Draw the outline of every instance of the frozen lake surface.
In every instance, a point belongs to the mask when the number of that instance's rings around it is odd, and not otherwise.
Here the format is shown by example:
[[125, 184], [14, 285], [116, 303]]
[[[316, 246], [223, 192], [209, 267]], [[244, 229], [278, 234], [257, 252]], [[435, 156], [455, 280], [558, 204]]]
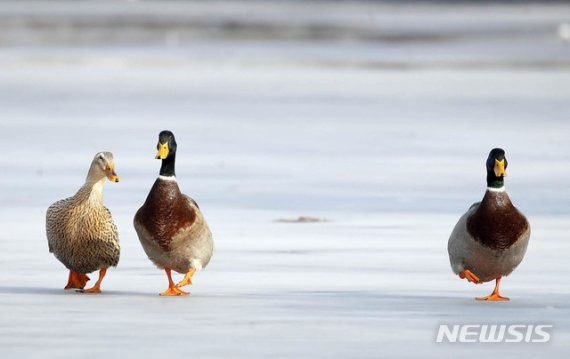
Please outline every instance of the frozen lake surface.
[[[556, 39], [556, 23], [570, 14], [569, 7], [536, 7], [530, 14], [515, 7], [504, 22], [536, 34], [523, 43], [501, 38], [410, 44], [358, 41], [351, 43], [293, 39], [246, 41], [221, 38], [213, 42], [189, 42], [177, 47], [155, 45], [74, 47], [68, 44], [11, 46], [0, 49], [0, 136], [5, 153], [0, 159], [0, 356], [5, 357], [153, 357], [185, 354], [194, 357], [427, 357], [565, 357], [570, 350], [570, 282], [568, 271], [570, 216], [570, 47]], [[197, 199], [212, 229], [217, 249], [208, 268], [196, 275], [188, 297], [162, 298], [157, 294], [166, 288], [166, 276], [147, 260], [132, 226], [133, 215], [143, 202], [161, 166], [154, 158], [158, 131], [172, 129], [178, 141], [177, 174], [182, 191]], [[502, 293], [512, 299], [505, 303], [476, 302], [473, 298], [491, 292], [492, 283], [475, 286], [453, 276], [447, 259], [447, 239], [458, 218], [475, 201], [481, 200], [485, 186], [484, 162], [491, 147], [504, 147], [509, 161], [507, 188], [513, 201], [528, 217], [533, 230], [527, 256], [517, 270], [502, 282]], [[114, 152], [120, 183], [105, 184], [105, 203], [117, 221], [122, 248], [120, 267], [109, 271], [98, 296], [63, 291], [68, 276], [64, 267], [48, 252], [44, 228], [45, 209], [54, 201], [72, 195], [81, 186], [94, 153], [105, 149]], [[435, 344], [439, 324], [553, 324], [550, 344]], [[425, 6], [419, 20], [401, 28], [429, 26], [429, 15], [441, 16], [437, 33], [499, 27], [498, 14], [485, 19], [483, 7], [473, 19], [461, 8], [440, 13]], [[283, 223], [303, 215], [325, 219], [316, 223]], [[321, 22], [350, 24], [359, 18], [334, 17], [334, 13]], [[282, 23], [289, 16], [303, 23], [313, 20], [276, 10]], [[397, 25], [405, 12], [381, 13]], [[18, 12], [14, 4], [1, 11]]]

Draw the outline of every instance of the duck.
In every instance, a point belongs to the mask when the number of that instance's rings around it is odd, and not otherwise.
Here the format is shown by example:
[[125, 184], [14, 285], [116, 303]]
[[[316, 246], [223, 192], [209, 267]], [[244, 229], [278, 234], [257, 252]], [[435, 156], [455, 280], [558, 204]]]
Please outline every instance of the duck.
[[[120, 258], [120, 246], [117, 228], [110, 211], [103, 205], [103, 187], [106, 178], [112, 182], [119, 182], [119, 178], [116, 173], [114, 160], [112, 152], [99, 152], [93, 158], [84, 184], [74, 196], [55, 202], [46, 211], [46, 233], [49, 251], [69, 270], [68, 282], [64, 289], [76, 289], [85, 293], [101, 293], [100, 287], [108, 268], [117, 266]], [[94, 286], [88, 289], [84, 289], [89, 278], [87, 274], [99, 270], [99, 277]]]
[[[178, 296], [190, 294], [180, 288], [193, 283], [191, 279], [195, 272], [207, 267], [213, 253], [213, 238], [205, 218], [196, 202], [190, 197], [181, 192], [175, 173], [175, 162], [177, 150], [177, 144], [174, 135], [170, 130], [160, 132], [157, 146], [158, 152], [155, 157], [162, 161], [158, 178], [155, 181], [144, 203], [136, 213], [134, 219], [134, 227], [143, 248], [149, 259], [160, 269], [165, 271], [168, 281], [168, 288], [159, 294], [163, 296]], [[172, 271], [184, 274], [184, 278], [175, 285], [171, 275]]]
[[473, 283], [478, 284], [495, 280], [495, 288], [490, 295], [476, 298], [477, 300], [494, 301], [509, 301], [508, 297], [500, 296], [499, 289], [501, 278], [510, 275], [523, 259], [529, 242], [531, 230], [528, 220], [512, 203], [505, 189], [504, 180], [507, 175], [506, 171], [508, 164], [504, 149], [494, 148], [490, 152], [486, 162], [487, 178], [487, 188], [481, 202], [474, 203], [455, 225], [448, 242], [449, 259], [453, 272], [461, 278]]

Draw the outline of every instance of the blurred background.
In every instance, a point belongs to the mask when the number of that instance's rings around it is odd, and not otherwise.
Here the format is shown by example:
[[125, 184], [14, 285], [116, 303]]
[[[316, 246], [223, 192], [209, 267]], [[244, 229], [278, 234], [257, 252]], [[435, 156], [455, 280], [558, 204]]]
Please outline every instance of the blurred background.
[[[172, 128], [188, 153], [179, 157], [183, 164], [178, 173], [203, 179], [193, 184], [203, 200], [227, 206], [316, 211], [327, 209], [378, 210], [459, 210], [483, 185], [482, 162], [492, 147], [502, 146], [515, 157], [512, 170], [529, 172], [516, 181], [532, 183], [543, 179], [542, 159], [556, 155], [557, 161], [549, 161], [547, 167], [558, 175], [548, 181], [561, 184], [567, 181], [568, 140], [570, 45], [570, 6], [564, 2], [488, 1], [0, 1], [0, 121], [7, 143], [26, 141], [27, 146], [11, 145], [31, 161], [21, 169], [27, 178], [49, 186], [62, 169], [82, 178], [94, 150], [110, 149], [118, 153], [119, 167], [143, 190], [149, 183], [137, 181], [143, 173], [149, 177], [156, 169], [148, 161], [160, 129]], [[532, 208], [543, 213], [570, 210], [570, 194], [537, 187], [528, 198], [550, 206]], [[0, 201], [8, 204], [21, 197], [11, 190]], [[442, 202], [440, 192], [451, 184], [449, 198]], [[515, 167], [525, 160], [534, 165]]]
[[[570, 39], [567, 2], [562, 1], [347, 1], [142, 1], [4, 1], [0, 3], [0, 43], [5, 51], [44, 50], [52, 61], [86, 61], [91, 54], [80, 51], [125, 51], [124, 58], [139, 63], [151, 62], [157, 58], [177, 64], [207, 62], [221, 65], [240, 64], [275, 66], [292, 65], [363, 68], [382, 70], [408, 70], [432, 68], [523, 68], [568, 67], [567, 44]], [[61, 55], [57, 51], [76, 49], [76, 53]]]
[[[7, 357], [75, 356], [86, 353], [103, 357], [156, 356], [187, 350], [195, 357], [344, 357], [408, 357], [420, 351], [426, 357], [499, 355], [503, 358], [565, 356], [570, 344], [570, 290], [567, 261], [570, 248], [570, 6], [567, 2], [476, 1], [0, 1], [0, 139], [4, 151], [0, 164], [0, 353]], [[172, 129], [178, 141], [177, 174], [182, 191], [197, 200], [212, 229], [217, 249], [208, 270], [197, 275], [190, 299], [165, 303], [156, 295], [165, 284], [164, 274], [147, 261], [131, 224], [158, 173], [160, 163], [154, 159], [159, 131]], [[522, 266], [502, 284], [503, 293], [514, 299], [507, 307], [478, 305], [471, 299], [492, 289], [459, 281], [450, 271], [446, 248], [448, 237], [459, 216], [484, 195], [486, 158], [492, 147], [504, 147], [509, 163], [506, 187], [516, 206], [528, 216], [534, 232]], [[48, 253], [44, 230], [45, 210], [52, 202], [73, 195], [82, 184], [94, 154], [102, 150], [112, 150], [121, 182], [105, 184], [105, 202], [117, 222], [122, 248], [120, 267], [106, 275], [103, 296], [86, 298], [61, 290], [67, 275], [63, 266]], [[553, 342], [545, 346], [436, 346], [435, 329], [444, 319], [451, 323], [554, 323]], [[313, 217], [316, 223], [295, 223], [299, 216]]]

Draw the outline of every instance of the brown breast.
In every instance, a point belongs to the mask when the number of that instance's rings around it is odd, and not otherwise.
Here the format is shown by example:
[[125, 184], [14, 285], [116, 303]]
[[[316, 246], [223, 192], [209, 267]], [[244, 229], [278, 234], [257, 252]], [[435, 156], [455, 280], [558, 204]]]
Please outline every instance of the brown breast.
[[186, 199], [180, 191], [177, 182], [165, 180], [158, 178], [155, 182], [143, 206], [140, 208], [135, 217], [138, 222], [142, 224], [156, 242], [166, 251], [170, 251], [170, 246], [173, 236], [182, 228], [192, 225], [195, 220], [196, 215]]
[[526, 219], [513, 205], [506, 192], [495, 192], [487, 191], [482, 201], [477, 209], [467, 220], [467, 229], [470, 235], [481, 244], [492, 249], [497, 249], [499, 250], [508, 248], [517, 241], [520, 237], [528, 228], [528, 223]]

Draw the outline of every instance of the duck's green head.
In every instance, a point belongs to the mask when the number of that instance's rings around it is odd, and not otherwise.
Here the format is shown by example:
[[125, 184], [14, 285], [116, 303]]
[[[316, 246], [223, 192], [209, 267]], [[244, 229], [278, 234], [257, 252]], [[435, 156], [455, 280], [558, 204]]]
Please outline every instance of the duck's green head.
[[486, 163], [487, 173], [487, 183], [488, 187], [495, 188], [502, 188], [504, 185], [504, 177], [507, 177], [506, 169], [508, 165], [504, 150], [500, 148], [493, 148], [490, 153]]
[[166, 130], [161, 132], [160, 131], [157, 147], [158, 152], [155, 158], [163, 160], [174, 155], [176, 151], [177, 145], [173, 133], [170, 131]]

